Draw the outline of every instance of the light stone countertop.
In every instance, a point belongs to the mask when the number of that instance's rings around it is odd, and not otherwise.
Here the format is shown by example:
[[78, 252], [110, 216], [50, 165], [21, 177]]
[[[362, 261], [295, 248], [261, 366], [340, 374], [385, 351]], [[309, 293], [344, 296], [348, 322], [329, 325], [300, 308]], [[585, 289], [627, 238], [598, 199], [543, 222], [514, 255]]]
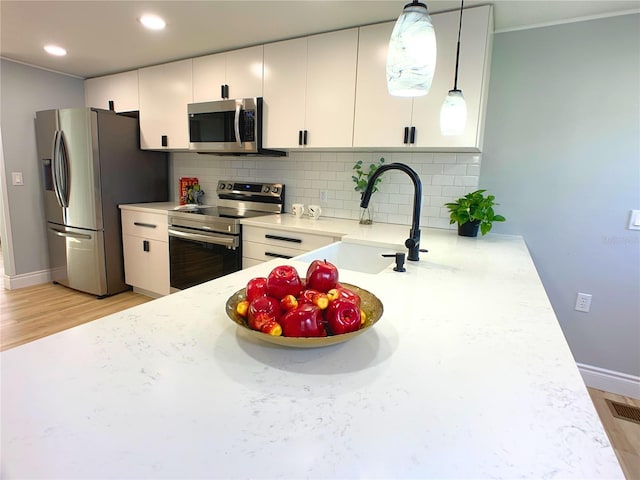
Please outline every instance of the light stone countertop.
[[[384, 316], [371, 330], [345, 343], [318, 349], [290, 349], [265, 343], [244, 334], [225, 314], [225, 301], [252, 277], [265, 276], [276, 265], [289, 262], [304, 276], [307, 262], [275, 260], [6, 351], [2, 353], [1, 478], [286, 478], [533, 478], [624, 478], [522, 238], [492, 234], [472, 240], [446, 230], [422, 229], [422, 243], [428, 250], [418, 263], [408, 261], [406, 273], [394, 273], [391, 266], [376, 276], [342, 270], [340, 280], [361, 286], [377, 295], [384, 304]], [[348, 235], [381, 239], [401, 246], [408, 233], [408, 226], [375, 226], [364, 231], [358, 224]], [[286, 229], [307, 224], [282, 214], [279, 225]], [[309, 228], [326, 231], [324, 223], [322, 218]]]

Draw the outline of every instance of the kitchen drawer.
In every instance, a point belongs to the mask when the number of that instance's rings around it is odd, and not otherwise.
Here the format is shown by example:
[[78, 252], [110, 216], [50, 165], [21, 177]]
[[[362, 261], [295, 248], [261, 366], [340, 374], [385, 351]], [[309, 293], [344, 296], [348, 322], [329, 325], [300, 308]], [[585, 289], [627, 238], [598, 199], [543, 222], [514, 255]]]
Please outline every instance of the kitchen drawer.
[[309, 251], [329, 244], [341, 239], [336, 239], [332, 236], [321, 235], [309, 233], [302, 233], [251, 226], [243, 226], [243, 239], [247, 242], [251, 242], [303, 251]]
[[295, 248], [252, 242], [243, 242], [243, 257], [264, 261], [272, 260], [275, 258], [280, 258], [285, 259], [297, 256], [307, 252], [309, 250], [304, 250]]
[[168, 243], [168, 220], [167, 215], [159, 213], [126, 210], [122, 210], [122, 228], [123, 236], [130, 235], [143, 238], [163, 241]]
[[161, 295], [168, 295], [170, 291], [169, 268], [169, 250], [167, 241], [149, 240], [137, 236], [123, 235], [123, 249], [125, 268], [125, 282], [135, 288]]

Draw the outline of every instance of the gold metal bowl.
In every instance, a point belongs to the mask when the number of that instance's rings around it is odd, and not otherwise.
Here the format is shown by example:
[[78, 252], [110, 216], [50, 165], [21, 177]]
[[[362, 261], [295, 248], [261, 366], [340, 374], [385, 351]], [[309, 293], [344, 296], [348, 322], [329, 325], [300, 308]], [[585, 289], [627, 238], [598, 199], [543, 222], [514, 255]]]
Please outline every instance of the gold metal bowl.
[[246, 289], [242, 289], [233, 294], [227, 301], [226, 306], [226, 312], [230, 319], [234, 321], [238, 326], [251, 336], [260, 340], [279, 345], [296, 348], [313, 348], [327, 346], [344, 342], [353, 338], [369, 330], [381, 317], [383, 313], [383, 306], [380, 300], [372, 293], [357, 286], [341, 282], [341, 285], [356, 292], [360, 296], [361, 302], [361, 309], [366, 313], [366, 320], [359, 330], [349, 333], [324, 337], [294, 337], [274, 336], [258, 331], [251, 329], [244, 318], [236, 312], [236, 307], [239, 302], [245, 300], [246, 296]]

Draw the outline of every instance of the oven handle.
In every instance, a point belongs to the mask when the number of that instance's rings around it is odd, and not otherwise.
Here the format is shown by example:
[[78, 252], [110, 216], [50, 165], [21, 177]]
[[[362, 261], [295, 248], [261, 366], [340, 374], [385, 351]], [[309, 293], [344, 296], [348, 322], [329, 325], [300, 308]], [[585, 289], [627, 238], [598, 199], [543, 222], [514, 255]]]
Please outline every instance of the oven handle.
[[173, 228], [169, 228], [168, 231], [169, 236], [172, 236], [182, 238], [186, 240], [191, 240], [224, 246], [235, 249], [239, 246], [238, 238], [234, 236], [222, 236], [207, 234], [199, 234], [191, 232], [186, 232]]

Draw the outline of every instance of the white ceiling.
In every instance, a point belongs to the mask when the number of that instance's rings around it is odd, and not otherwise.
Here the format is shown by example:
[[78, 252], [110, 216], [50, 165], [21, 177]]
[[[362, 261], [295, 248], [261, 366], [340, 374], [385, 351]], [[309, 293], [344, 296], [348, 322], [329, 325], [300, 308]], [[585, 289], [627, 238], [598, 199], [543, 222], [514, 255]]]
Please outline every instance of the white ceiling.
[[[1, 57], [85, 78], [123, 71], [160, 63], [316, 33], [396, 19], [407, 1], [369, 0], [332, 1], [327, 0], [251, 1], [140, 1], [134, 0], [114, 1], [62, 1], [0, 0], [0, 53]], [[496, 0], [490, 1], [466, 0], [465, 7], [487, 4], [494, 4], [495, 30], [501, 31], [567, 21], [578, 18], [607, 15], [640, 10], [640, 0], [623, 1], [611, 0], [550, 0]], [[160, 32], [151, 32], [142, 28], [136, 19], [143, 13], [156, 13], [167, 20], [167, 28]], [[423, 0], [432, 13], [457, 9], [460, 5], [458, 0]], [[69, 50], [66, 57], [51, 57], [42, 50], [46, 43], [55, 43]]]

